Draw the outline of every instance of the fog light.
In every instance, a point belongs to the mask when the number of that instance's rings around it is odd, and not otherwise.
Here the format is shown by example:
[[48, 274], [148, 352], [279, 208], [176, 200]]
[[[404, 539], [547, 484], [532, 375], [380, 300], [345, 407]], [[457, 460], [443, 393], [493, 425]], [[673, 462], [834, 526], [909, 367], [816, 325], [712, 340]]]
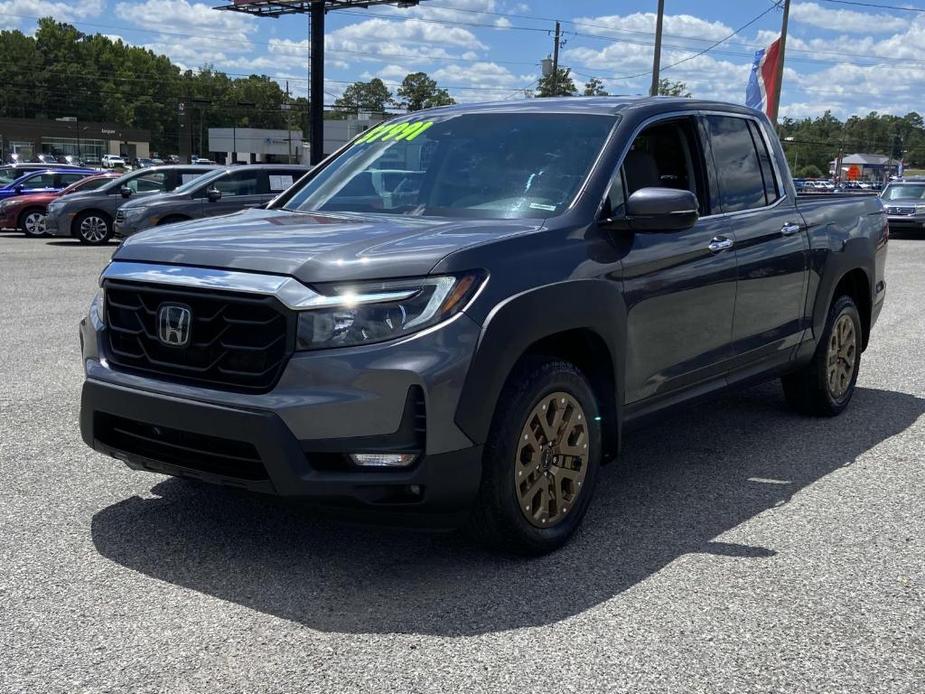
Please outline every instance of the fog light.
[[401, 467], [410, 465], [416, 459], [417, 455], [413, 453], [358, 453], [349, 455], [356, 465], [367, 467]]

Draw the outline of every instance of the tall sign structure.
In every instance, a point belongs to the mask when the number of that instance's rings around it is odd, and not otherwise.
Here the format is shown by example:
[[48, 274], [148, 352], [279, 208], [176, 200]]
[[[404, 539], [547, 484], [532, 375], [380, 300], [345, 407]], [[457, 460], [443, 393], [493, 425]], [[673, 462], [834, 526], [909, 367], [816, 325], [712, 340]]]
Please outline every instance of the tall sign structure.
[[310, 23], [309, 38], [309, 104], [310, 110], [309, 127], [311, 164], [318, 164], [323, 157], [324, 65], [324, 25], [326, 13], [334, 10], [364, 8], [377, 5], [392, 5], [402, 8], [414, 7], [424, 0], [233, 0], [232, 4], [216, 7], [217, 10], [239, 12], [262, 17], [277, 18], [284, 15], [295, 14], [308, 14]]

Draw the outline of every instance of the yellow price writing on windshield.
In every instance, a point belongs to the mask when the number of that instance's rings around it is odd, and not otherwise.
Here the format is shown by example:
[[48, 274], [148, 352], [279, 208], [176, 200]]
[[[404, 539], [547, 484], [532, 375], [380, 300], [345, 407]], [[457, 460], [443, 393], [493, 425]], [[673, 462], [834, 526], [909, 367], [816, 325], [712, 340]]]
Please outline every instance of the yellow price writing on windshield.
[[374, 127], [368, 131], [355, 142], [359, 144], [376, 142], [397, 141], [412, 141], [425, 131], [434, 125], [434, 121], [417, 121], [392, 124], [385, 124]]

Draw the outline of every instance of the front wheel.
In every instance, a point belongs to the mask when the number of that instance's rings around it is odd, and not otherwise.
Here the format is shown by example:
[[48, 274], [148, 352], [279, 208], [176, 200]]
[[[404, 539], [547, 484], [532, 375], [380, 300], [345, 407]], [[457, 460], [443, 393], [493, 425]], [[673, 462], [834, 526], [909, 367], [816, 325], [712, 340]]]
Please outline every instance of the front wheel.
[[40, 237], [46, 235], [45, 216], [45, 210], [38, 208], [31, 208], [24, 211], [21, 215], [19, 221], [19, 228], [26, 236], [33, 237]]
[[75, 219], [74, 224], [76, 234], [81, 242], [90, 245], [99, 245], [107, 242], [111, 237], [113, 232], [111, 220], [105, 215], [101, 213], [93, 211], [88, 211], [80, 215]]
[[854, 392], [860, 365], [862, 341], [862, 329], [859, 312], [852, 298], [844, 294], [835, 300], [830, 308], [822, 338], [810, 363], [798, 371], [784, 376], [782, 382], [787, 401], [798, 412], [813, 416], [836, 416], [846, 408]]
[[574, 364], [555, 359], [532, 358], [522, 361], [514, 370], [500, 397], [485, 449], [482, 480], [476, 505], [469, 523], [470, 531], [487, 542], [509, 552], [537, 555], [549, 552], [563, 545], [579, 526], [588, 508], [596, 482], [601, 456], [601, 429], [596, 398], [584, 374]]

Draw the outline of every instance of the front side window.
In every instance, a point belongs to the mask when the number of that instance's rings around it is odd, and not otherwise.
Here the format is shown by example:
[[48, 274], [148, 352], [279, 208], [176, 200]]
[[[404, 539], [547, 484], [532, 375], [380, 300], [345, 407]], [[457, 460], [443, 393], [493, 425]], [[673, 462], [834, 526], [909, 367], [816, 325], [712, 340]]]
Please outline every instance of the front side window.
[[20, 181], [24, 189], [28, 190], [35, 189], [35, 190], [55, 187], [55, 173], [43, 173], [28, 177], [24, 180]]
[[748, 119], [724, 116], [707, 116], [706, 120], [710, 136], [724, 212], [732, 212], [763, 207], [767, 204], [765, 185], [761, 170], [758, 153], [749, 129]]
[[547, 218], [563, 212], [574, 200], [618, 119], [614, 116], [590, 114], [474, 113], [402, 118], [370, 130], [292, 196], [282, 208], [301, 211], [339, 211], [372, 212], [403, 215], [500, 218]]

